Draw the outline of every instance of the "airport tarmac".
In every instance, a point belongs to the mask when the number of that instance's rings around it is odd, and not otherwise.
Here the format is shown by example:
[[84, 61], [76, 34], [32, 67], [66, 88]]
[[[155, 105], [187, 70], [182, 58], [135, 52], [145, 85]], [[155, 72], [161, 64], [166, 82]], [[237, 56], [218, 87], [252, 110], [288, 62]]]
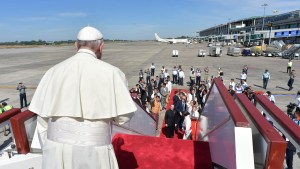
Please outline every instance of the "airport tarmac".
[[[185, 83], [189, 78], [189, 71], [191, 67], [200, 67], [202, 71], [205, 66], [209, 66], [211, 76], [217, 76], [219, 66], [224, 72], [224, 83], [227, 88], [230, 78], [234, 78], [237, 83], [242, 70], [242, 66], [247, 65], [249, 66], [247, 83], [255, 90], [268, 91], [268, 90], [275, 94], [277, 106], [285, 112], [286, 106], [289, 102], [295, 102], [294, 96], [300, 88], [300, 80], [297, 76], [294, 83], [294, 89], [291, 91], [287, 91], [288, 88], [287, 83], [289, 77], [286, 72], [286, 68], [288, 60], [279, 58], [257, 57], [242, 57], [244, 56], [235, 57], [226, 55], [226, 47], [223, 48], [223, 53], [221, 57], [197, 57], [198, 49], [208, 49], [205, 43], [188, 45], [182, 44], [170, 44], [154, 42], [126, 42], [122, 43], [106, 43], [104, 48], [103, 61], [107, 62], [120, 68], [125, 73], [128, 80], [129, 88], [135, 85], [138, 79], [138, 74], [140, 69], [145, 69], [150, 67], [151, 63], [155, 63], [156, 69], [156, 75], [158, 75], [163, 64], [168, 69], [170, 74], [174, 65], [182, 65], [185, 72]], [[73, 46], [63, 46], [61, 47], [45, 47], [33, 48], [11, 49], [0, 49], [0, 56], [1, 60], [0, 71], [0, 100], [9, 98], [8, 102], [15, 107], [19, 107], [19, 97], [16, 87], [19, 82], [23, 82], [28, 88], [27, 93], [29, 103], [35, 90], [35, 89], [44, 73], [51, 67], [75, 54], [75, 50]], [[262, 74], [266, 68], [270, 71], [271, 78], [268, 85], [267, 90], [262, 89]], [[293, 60], [293, 69], [300, 72], [299, 67], [300, 60]], [[179, 57], [171, 57], [173, 48], [179, 50]]]
[[[189, 71], [191, 67], [200, 67], [203, 72], [205, 66], [209, 66], [210, 75], [217, 76], [219, 66], [224, 72], [224, 83], [227, 88], [230, 80], [233, 77], [237, 83], [244, 65], [249, 66], [247, 81], [248, 85], [252, 86], [254, 90], [266, 91], [268, 90], [275, 94], [276, 104], [281, 110], [286, 111], [286, 105], [290, 102], [296, 102], [295, 95], [300, 88], [300, 78], [295, 77], [294, 88], [292, 91], [288, 91], [287, 82], [289, 78], [286, 69], [288, 60], [279, 58], [257, 57], [248, 57], [238, 56], [240, 57], [227, 56], [227, 47], [223, 47], [223, 53], [221, 57], [197, 57], [198, 50], [201, 49], [208, 51], [207, 43], [185, 45], [187, 44], [171, 44], [148, 41], [148, 42], [140, 41], [142, 42], [124, 42], [106, 43], [104, 47], [103, 57], [103, 61], [107, 62], [119, 68], [125, 73], [128, 80], [129, 89], [137, 83], [139, 70], [149, 68], [151, 63], [155, 63], [156, 69], [156, 75], [158, 75], [163, 64], [168, 69], [170, 74], [174, 65], [182, 65], [185, 72], [185, 83], [189, 78]], [[19, 99], [19, 95], [16, 87], [19, 82], [23, 82], [27, 87], [27, 100], [30, 101], [39, 82], [45, 72], [54, 65], [68, 58], [76, 53], [74, 46], [67, 46], [55, 47], [52, 46], [48, 47], [29, 48], [13, 49], [0, 49], [0, 57], [1, 61], [0, 68], [0, 100], [7, 99], [7, 102], [15, 107], [20, 107]], [[262, 88], [262, 74], [266, 68], [270, 71], [271, 78], [268, 85], [267, 90]], [[299, 67], [300, 60], [293, 60], [293, 67], [296, 71], [296, 75], [300, 71]], [[179, 50], [179, 57], [171, 57], [173, 49]], [[294, 168], [300, 168], [299, 157]]]

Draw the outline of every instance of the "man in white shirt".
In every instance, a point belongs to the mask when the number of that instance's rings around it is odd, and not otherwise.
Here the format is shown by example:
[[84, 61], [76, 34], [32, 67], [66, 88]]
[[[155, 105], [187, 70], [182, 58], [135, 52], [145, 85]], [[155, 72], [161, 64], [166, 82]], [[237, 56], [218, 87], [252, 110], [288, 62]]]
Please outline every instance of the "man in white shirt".
[[292, 64], [293, 64], [290, 58], [287, 65], [287, 73], [290, 73], [292, 69]]
[[196, 85], [199, 86], [201, 81], [201, 72], [200, 68], [197, 68], [196, 71]]
[[88, 26], [79, 31], [75, 45], [78, 50], [75, 55], [49, 69], [45, 74], [39, 84], [36, 90], [29, 108], [29, 110], [37, 114], [37, 131], [43, 151], [42, 169], [73, 169], [77, 168], [94, 169], [118, 169], [118, 164], [111, 143], [111, 124], [113, 121], [120, 124], [124, 123], [130, 119], [134, 114], [136, 107], [129, 93], [127, 86], [127, 81], [123, 72], [117, 68], [101, 60], [104, 43], [102, 33], [95, 28]]
[[249, 86], [248, 85], [245, 81], [246, 80], [242, 80], [242, 81], [241, 85], [243, 89], [245, 89]]
[[166, 80], [166, 86], [168, 89], [169, 95], [171, 92], [172, 88], [172, 84], [169, 78]]
[[155, 70], [155, 66], [153, 62], [150, 67], [151, 72], [151, 76], [154, 76]]
[[[246, 81], [247, 77], [247, 74], [243, 71], [241, 75], [240, 76], [240, 80], [242, 80], [240, 81], [244, 80]], [[243, 82], [241, 82], [241, 83], [242, 83]]]
[[268, 91], [266, 93], [270, 101], [275, 104], [275, 97], [270, 93], [272, 92]]
[[231, 85], [233, 90], [235, 90], [235, 85], [236, 85], [233, 78], [232, 78], [229, 83], [229, 87]]
[[182, 70], [179, 70], [179, 75], [178, 73], [179, 81], [179, 85], [182, 85], [183, 86], [185, 74], [184, 73]]
[[173, 82], [173, 84], [177, 84], [178, 82], [178, 70], [176, 66], [175, 65], [172, 72], [173, 78], [172, 84]]
[[267, 69], [266, 69], [264, 73], [262, 74], [263, 84], [263, 88], [266, 89], [267, 88], [268, 82], [270, 79], [270, 74]]
[[164, 74], [166, 80], [169, 75], [168, 71], [169, 70], [165, 69], [165, 73]]

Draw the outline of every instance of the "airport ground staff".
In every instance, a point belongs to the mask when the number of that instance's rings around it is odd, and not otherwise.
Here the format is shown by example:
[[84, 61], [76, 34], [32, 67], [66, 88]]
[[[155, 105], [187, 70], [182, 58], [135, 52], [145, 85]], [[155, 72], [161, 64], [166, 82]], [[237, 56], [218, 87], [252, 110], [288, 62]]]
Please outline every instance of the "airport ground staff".
[[266, 89], [267, 88], [268, 82], [270, 79], [270, 74], [267, 69], [266, 69], [264, 73], [262, 74], [263, 84], [263, 88]]
[[13, 106], [8, 104], [5, 102], [3, 102], [2, 105], [3, 109], [2, 107], [3, 112], [7, 111], [13, 108]]
[[43, 156], [42, 169], [49, 169], [117, 169], [118, 165], [113, 148], [111, 144], [111, 122], [114, 121], [120, 124], [129, 120], [137, 109], [129, 93], [127, 86], [127, 81], [123, 72], [117, 68], [101, 60], [103, 45], [104, 47], [103, 37], [100, 31], [92, 27], [88, 26], [79, 31], [75, 45], [78, 50], [75, 55], [49, 69], [43, 77], [36, 90], [29, 108], [29, 110], [37, 114], [38, 118], [37, 130], [39, 135], [41, 145], [43, 149]]
[[[2, 108], [0, 114], [4, 112], [12, 109], [13, 107], [13, 106], [8, 104], [5, 102], [2, 103]], [[8, 136], [7, 129], [5, 125], [4, 130], [4, 136]]]

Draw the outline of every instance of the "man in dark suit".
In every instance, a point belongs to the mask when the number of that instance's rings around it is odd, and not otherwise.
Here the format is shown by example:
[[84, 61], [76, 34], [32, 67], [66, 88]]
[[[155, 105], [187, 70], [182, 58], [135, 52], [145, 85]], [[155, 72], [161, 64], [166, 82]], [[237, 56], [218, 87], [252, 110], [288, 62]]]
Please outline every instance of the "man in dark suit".
[[174, 107], [174, 105], [171, 105], [170, 109], [166, 111], [165, 116], [165, 125], [167, 129], [166, 132], [166, 137], [168, 138], [172, 138], [174, 137], [175, 121], [175, 112], [176, 114]]
[[179, 92], [178, 90], [175, 90], [173, 98], [173, 104], [176, 105], [177, 101], [180, 101]]
[[184, 94], [180, 94], [181, 98], [181, 100], [176, 102], [175, 107], [176, 112], [175, 117], [175, 129], [176, 133], [178, 130], [179, 129], [177, 128], [182, 129], [182, 124], [184, 119], [183, 114], [187, 109], [186, 102], [186, 96]]

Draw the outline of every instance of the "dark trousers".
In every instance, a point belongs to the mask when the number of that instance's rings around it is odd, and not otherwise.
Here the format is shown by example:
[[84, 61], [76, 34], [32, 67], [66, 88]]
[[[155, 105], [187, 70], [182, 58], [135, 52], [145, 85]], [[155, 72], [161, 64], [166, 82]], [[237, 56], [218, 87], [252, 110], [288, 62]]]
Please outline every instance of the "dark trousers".
[[166, 126], [166, 137], [169, 138], [173, 138], [174, 136], [175, 125], [173, 124], [170, 125], [169, 124], [167, 128]]
[[25, 107], [27, 107], [27, 102], [26, 93], [22, 93], [24, 94], [20, 94], [20, 105], [22, 109], [23, 107], [23, 101], [24, 99]]
[[155, 69], [151, 69], [151, 76], [154, 76]]
[[179, 79], [178, 84], [183, 86], [183, 78], [178, 77], [180, 78]]
[[190, 86], [193, 86], [195, 82], [195, 79], [192, 79], [191, 77], [190, 82]]
[[176, 112], [175, 117], [175, 121], [176, 127], [175, 125], [175, 130], [178, 131], [178, 127], [180, 130], [182, 128], [182, 124], [184, 119], [183, 118], [179, 113], [180, 112]]
[[288, 66], [287, 69], [287, 73], [290, 73], [291, 71], [291, 67]]
[[201, 80], [201, 76], [196, 76], [196, 85], [200, 85]]
[[293, 159], [294, 151], [289, 149], [286, 149], [286, 161], [287, 169], [293, 169]]
[[175, 84], [179, 83], [178, 82], [178, 77], [177, 79], [178, 76], [177, 75], [173, 75], [173, 79], [172, 83]]
[[160, 78], [158, 85], [159, 90], [160, 89], [162, 84], [163, 82], [164, 84], [164, 78]]
[[157, 113], [151, 113], [152, 117], [155, 119], [156, 123], [156, 130], [158, 128], [159, 116], [159, 114]]
[[292, 88], [294, 81], [293, 77], [292, 79], [291, 77], [288, 82], [289, 90], [290, 91], [293, 87]]
[[147, 76], [146, 79], [146, 83], [149, 84], [150, 82], [150, 76]]
[[263, 78], [263, 88], [266, 89], [267, 87], [269, 78]]

